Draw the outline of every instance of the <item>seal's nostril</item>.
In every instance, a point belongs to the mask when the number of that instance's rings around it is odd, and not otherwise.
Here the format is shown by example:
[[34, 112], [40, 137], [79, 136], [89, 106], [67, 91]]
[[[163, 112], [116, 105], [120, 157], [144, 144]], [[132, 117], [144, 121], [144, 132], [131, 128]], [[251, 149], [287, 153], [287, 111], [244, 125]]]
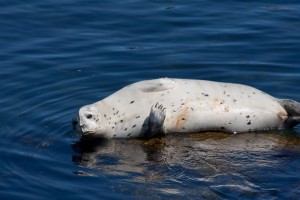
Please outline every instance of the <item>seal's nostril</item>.
[[87, 126], [84, 124], [79, 126], [82, 128], [85, 128]]

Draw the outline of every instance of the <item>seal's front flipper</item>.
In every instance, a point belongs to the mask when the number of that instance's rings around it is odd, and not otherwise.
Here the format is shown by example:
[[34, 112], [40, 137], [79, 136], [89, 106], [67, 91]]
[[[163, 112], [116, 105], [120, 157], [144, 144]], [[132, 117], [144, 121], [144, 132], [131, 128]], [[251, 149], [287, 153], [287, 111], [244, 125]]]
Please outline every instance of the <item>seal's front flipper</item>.
[[281, 100], [280, 104], [284, 107], [288, 114], [288, 117], [285, 122], [285, 126], [288, 128], [291, 128], [295, 126], [300, 123], [300, 103], [293, 100], [286, 99], [288, 100]]
[[147, 139], [159, 136], [161, 136], [165, 135], [165, 131], [163, 127], [164, 119], [165, 121], [166, 113], [165, 108], [161, 105], [157, 103], [156, 105], [152, 106], [149, 117], [148, 118], [148, 125], [147, 129], [144, 134], [143, 137]]

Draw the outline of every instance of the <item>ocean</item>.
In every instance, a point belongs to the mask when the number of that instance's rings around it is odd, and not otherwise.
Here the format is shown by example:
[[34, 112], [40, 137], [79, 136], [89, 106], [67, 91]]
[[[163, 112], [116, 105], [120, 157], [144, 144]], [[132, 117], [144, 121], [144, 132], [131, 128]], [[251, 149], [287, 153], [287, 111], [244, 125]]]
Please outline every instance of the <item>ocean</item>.
[[72, 130], [71, 119], [81, 106], [98, 101], [127, 85], [138, 81], [163, 77], [197, 79], [246, 84], [264, 91], [278, 98], [287, 98], [300, 101], [300, 1], [257, 0], [251, 1], [232, 0], [224, 1], [193, 0], [187, 1], [171, 0], [165, 1], [149, 0], [73, 1], [69, 0], [33, 1], [13, 1], [0, 2], [0, 81], [1, 89], [0, 108], [0, 135], [0, 199], [144, 199], [298, 199], [300, 195], [300, 125], [292, 130], [234, 134], [214, 133], [171, 134], [163, 138], [147, 141], [135, 139], [125, 140], [100, 140], [84, 141]]

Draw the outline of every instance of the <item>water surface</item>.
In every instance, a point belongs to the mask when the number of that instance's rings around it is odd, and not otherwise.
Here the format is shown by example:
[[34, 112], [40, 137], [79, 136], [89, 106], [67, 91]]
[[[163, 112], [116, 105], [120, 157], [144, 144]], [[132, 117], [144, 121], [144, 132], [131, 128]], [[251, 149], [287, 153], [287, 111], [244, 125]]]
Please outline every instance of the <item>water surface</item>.
[[0, 146], [1, 155], [0, 174], [0, 199], [204, 199], [297, 199], [300, 194], [300, 126], [291, 131], [232, 135], [220, 133], [181, 134], [148, 141], [134, 140], [106, 140], [82, 141], [72, 130], [70, 122], [73, 115], [81, 106], [97, 101], [125, 86], [136, 81], [161, 77], [187, 78], [239, 83], [251, 85], [279, 98], [288, 98], [300, 101], [300, 3], [293, 1], [286, 3], [268, 0], [247, 2], [235, 0], [229, 1], [145, 1], [141, 0], [111, 1], [52, 1], [9, 1], [0, 3], [0, 63], [1, 105], [0, 120], [1, 135]]

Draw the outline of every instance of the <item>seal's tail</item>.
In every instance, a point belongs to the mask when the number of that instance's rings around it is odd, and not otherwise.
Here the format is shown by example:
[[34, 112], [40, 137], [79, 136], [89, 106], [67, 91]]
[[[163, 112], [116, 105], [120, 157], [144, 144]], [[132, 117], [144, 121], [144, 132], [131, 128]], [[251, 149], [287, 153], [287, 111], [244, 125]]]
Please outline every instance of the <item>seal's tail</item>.
[[288, 114], [288, 117], [285, 122], [285, 126], [288, 128], [291, 128], [299, 124], [300, 122], [300, 103], [296, 101], [287, 99], [288, 100], [281, 100], [281, 105], [284, 107]]

